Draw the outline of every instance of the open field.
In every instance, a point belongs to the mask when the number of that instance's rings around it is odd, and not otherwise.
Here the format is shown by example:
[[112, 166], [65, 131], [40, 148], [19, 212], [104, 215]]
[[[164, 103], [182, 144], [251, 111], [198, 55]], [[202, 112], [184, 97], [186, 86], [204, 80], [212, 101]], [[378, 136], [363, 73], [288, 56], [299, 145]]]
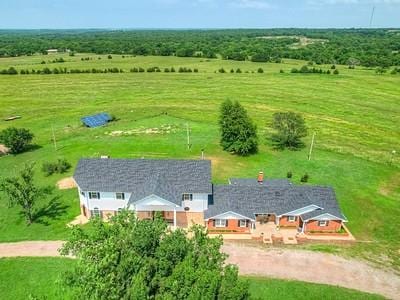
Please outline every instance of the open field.
[[[203, 147], [207, 158], [212, 159], [214, 182], [224, 182], [232, 176], [254, 176], [262, 169], [268, 177], [284, 177], [289, 169], [294, 175], [293, 181], [298, 183], [301, 176], [308, 172], [311, 184], [332, 185], [335, 189], [343, 211], [349, 220], [348, 227], [360, 242], [354, 245], [322, 246], [309, 246], [314, 250], [334, 251], [340, 254], [356, 256], [399, 268], [400, 234], [398, 216], [400, 212], [400, 154], [391, 157], [391, 150], [400, 151], [400, 75], [376, 75], [374, 71], [360, 68], [351, 71], [339, 65], [340, 75], [312, 74], [290, 74], [291, 67], [301, 67], [305, 62], [285, 60], [283, 64], [240, 62], [194, 58], [158, 57], [124, 57], [113, 55], [113, 59], [96, 55], [82, 54], [74, 57], [64, 56], [66, 63], [40, 64], [42, 60], [49, 61], [61, 56], [37, 56], [0, 59], [0, 70], [12, 66], [18, 69], [37, 69], [61, 67], [85, 69], [118, 67], [126, 71], [121, 74], [0, 75], [0, 118], [21, 114], [22, 119], [10, 122], [0, 121], [0, 129], [13, 126], [30, 128], [36, 136], [35, 142], [40, 148], [20, 155], [0, 158], [0, 176], [9, 176], [22, 167], [24, 162], [33, 161], [37, 162], [37, 174], [39, 183], [54, 185], [56, 181], [71, 174], [72, 170], [64, 176], [56, 175], [46, 178], [40, 171], [41, 163], [63, 157], [74, 165], [80, 157], [106, 155], [113, 157], [198, 158]], [[43, 222], [26, 227], [22, 217], [13, 209], [8, 209], [5, 201], [0, 202], [0, 241], [12, 241], [30, 239], [64, 239], [66, 235], [65, 224], [80, 212], [75, 190], [55, 192], [62, 198], [43, 218]], [[220, 150], [217, 121], [219, 105], [226, 98], [241, 101], [258, 125], [261, 145], [259, 154], [243, 158], [230, 155]], [[307, 149], [294, 152], [272, 150], [266, 137], [273, 112], [289, 110], [304, 114], [311, 132], [316, 131], [316, 143], [312, 161], [307, 161]], [[120, 120], [103, 128], [89, 129], [82, 127], [79, 118], [85, 115], [103, 111], [113, 114]], [[199, 73], [129, 73], [129, 68], [150, 66], [199, 68]], [[221, 66], [227, 70], [239, 68], [250, 73], [234, 74], [215, 74]], [[192, 149], [188, 150], [186, 146], [186, 124], [190, 125]], [[54, 150], [52, 142], [52, 126], [57, 139], [58, 151]], [[264, 74], [251, 73], [259, 67], [264, 67]], [[81, 61], [81, 57], [93, 57], [88, 61]], [[129, 134], [114, 134], [121, 131]], [[326, 70], [330, 66], [320, 66]], [[310, 142], [311, 134], [306, 141]]]
[[[0, 281], [1, 299], [7, 300], [8, 299], [18, 300], [26, 299], [30, 296], [36, 299], [72, 299], [71, 291], [62, 286], [61, 281], [62, 273], [73, 267], [74, 261], [69, 259], [53, 258], [19, 258], [17, 259], [0, 259]], [[248, 277], [252, 299], [283, 299], [299, 299], [299, 297], [307, 297], [307, 299], [327, 299], [325, 295], [333, 295], [331, 299], [384, 299], [379, 296], [342, 288], [324, 285], [306, 283], [302, 282]]]

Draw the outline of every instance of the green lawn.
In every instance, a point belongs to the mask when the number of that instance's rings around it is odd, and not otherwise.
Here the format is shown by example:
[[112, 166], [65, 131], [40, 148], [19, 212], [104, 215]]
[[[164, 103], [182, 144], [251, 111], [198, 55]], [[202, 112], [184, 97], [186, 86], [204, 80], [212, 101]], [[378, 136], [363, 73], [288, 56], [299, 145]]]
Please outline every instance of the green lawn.
[[[60, 56], [37, 56], [0, 59], [0, 69], [10, 67], [36, 69], [62, 67], [81, 69], [119, 67], [127, 72], [120, 74], [88, 74], [0, 76], [0, 118], [12, 115], [21, 115], [22, 119], [11, 122], [0, 121], [0, 130], [12, 125], [31, 129], [36, 136], [35, 141], [41, 148], [20, 155], [0, 157], [0, 177], [14, 174], [26, 162], [37, 162], [38, 183], [53, 185], [60, 179], [73, 173], [45, 178], [39, 170], [43, 162], [63, 157], [75, 165], [79, 158], [106, 155], [113, 157], [198, 158], [203, 147], [206, 157], [213, 160], [213, 177], [215, 182], [226, 182], [230, 176], [255, 176], [262, 169], [268, 177], [284, 177], [289, 170], [293, 172], [295, 184], [306, 171], [310, 176], [310, 184], [333, 185], [344, 213], [349, 220], [348, 227], [360, 242], [354, 245], [332, 246], [334, 252], [362, 257], [399, 268], [400, 232], [399, 228], [400, 202], [400, 75], [376, 75], [374, 71], [361, 68], [351, 70], [339, 65], [340, 75], [310, 74], [290, 74], [290, 68], [302, 66], [304, 62], [285, 60], [283, 64], [241, 62], [170, 57], [123, 57], [114, 55], [110, 60], [103, 56], [85, 62], [80, 59], [91, 55], [83, 54], [74, 57], [64, 56], [67, 62], [60, 64], [39, 64], [43, 60], [48, 61]], [[26, 227], [22, 218], [15, 209], [8, 209], [5, 201], [0, 201], [0, 241], [12, 241], [30, 239], [62, 239], [66, 237], [65, 224], [79, 213], [76, 191], [56, 191], [60, 198], [59, 212], [45, 218], [41, 223]], [[224, 153], [218, 145], [219, 137], [217, 122], [219, 105], [226, 98], [240, 101], [258, 125], [261, 146], [259, 154], [243, 158]], [[311, 132], [316, 131], [316, 141], [312, 161], [307, 161], [308, 148], [294, 152], [272, 150], [266, 137], [274, 112], [288, 110], [303, 113]], [[114, 114], [120, 120], [102, 128], [88, 129], [81, 126], [80, 116], [104, 111]], [[197, 67], [200, 73], [129, 73], [129, 68], [136, 67]], [[159, 127], [171, 124], [172, 129], [162, 134], [146, 133], [146, 129]], [[227, 70], [240, 68], [251, 73], [231, 74], [215, 74], [221, 66]], [[190, 124], [192, 149], [186, 150], [186, 124]], [[113, 136], [113, 131], [139, 130], [135, 135]], [[58, 151], [54, 150], [52, 142], [52, 125], [57, 139]], [[262, 74], [252, 73], [261, 65], [266, 71]], [[325, 250], [331, 246], [312, 246], [313, 250]], [[392, 149], [398, 153], [390, 164]], [[44, 199], [39, 206], [47, 207]], [[311, 135], [305, 141], [310, 143]], [[281, 68], [285, 73], [278, 73]]]
[[[69, 259], [53, 258], [17, 258], [15, 259], [0, 259], [0, 295], [2, 300], [24, 300], [31, 296], [35, 299], [71, 299], [71, 292], [61, 284], [62, 273], [73, 267], [74, 261]], [[253, 299], [298, 299], [302, 298], [313, 299], [382, 299], [382, 297], [338, 287], [294, 281], [290, 281], [271, 279], [253, 278], [249, 277], [251, 294]]]

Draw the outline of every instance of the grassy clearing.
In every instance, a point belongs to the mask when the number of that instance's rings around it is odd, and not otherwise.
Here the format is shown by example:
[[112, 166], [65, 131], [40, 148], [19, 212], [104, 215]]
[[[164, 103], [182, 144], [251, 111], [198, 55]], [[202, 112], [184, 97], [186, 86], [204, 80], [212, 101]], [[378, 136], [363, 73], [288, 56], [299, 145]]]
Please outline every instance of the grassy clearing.
[[[297, 183], [306, 171], [312, 184], [330, 185], [334, 187], [344, 213], [349, 219], [348, 227], [361, 243], [351, 246], [338, 246], [338, 253], [357, 256], [394, 266], [400, 266], [399, 252], [400, 242], [399, 220], [400, 208], [398, 179], [400, 155], [395, 156], [390, 166], [391, 150], [400, 151], [400, 77], [393, 75], [376, 75], [373, 70], [359, 69], [351, 70], [339, 65], [340, 75], [290, 74], [290, 68], [302, 66], [304, 62], [286, 60], [283, 64], [274, 64], [168, 57], [128, 57], [114, 56], [110, 60], [103, 56], [83, 54], [74, 57], [64, 56], [66, 63], [41, 65], [42, 60], [52, 60], [60, 55], [0, 59], [0, 69], [12, 66], [37, 69], [45, 67], [90, 68], [118, 67], [127, 71], [133, 67], [183, 67], [198, 68], [200, 73], [145, 73], [0, 76], [0, 118], [12, 115], [21, 115], [22, 119], [11, 122], [0, 121], [0, 130], [10, 125], [32, 129], [36, 136], [35, 141], [41, 148], [20, 155], [0, 158], [0, 176], [8, 176], [19, 170], [26, 161], [35, 161], [39, 170], [43, 162], [63, 157], [74, 165], [80, 157], [96, 157], [103, 154], [113, 157], [198, 158], [203, 147], [207, 158], [213, 160], [213, 177], [215, 182], [226, 182], [229, 177], [255, 176], [261, 168], [268, 177], [284, 177], [289, 169], [294, 175], [293, 181]], [[231, 155], [220, 150], [217, 121], [219, 105], [226, 98], [241, 101], [258, 125], [261, 144], [259, 155], [242, 158]], [[65, 223], [79, 213], [77, 196], [73, 191], [57, 191], [65, 208], [62, 213], [46, 219], [48, 224], [35, 224], [28, 228], [24, 225], [22, 217], [12, 209], [7, 209], [5, 202], [0, 202], [0, 241], [11, 241], [29, 239], [62, 239], [66, 236]], [[295, 152], [273, 152], [266, 137], [274, 112], [289, 110], [304, 114], [311, 132], [317, 132], [312, 162], [306, 161], [308, 149]], [[80, 116], [103, 111], [116, 115], [120, 120], [103, 128], [89, 129], [80, 126]], [[256, 71], [261, 65], [266, 73], [219, 74], [213, 73], [222, 66], [227, 70], [240, 68], [244, 71]], [[61, 178], [72, 174], [72, 170], [63, 176], [57, 175], [46, 178], [38, 171], [38, 182], [53, 185]], [[150, 133], [142, 129], [159, 128], [166, 125], [174, 127], [170, 132]], [[185, 125], [190, 124], [192, 148], [187, 150]], [[51, 143], [52, 125], [55, 131], [59, 148], [56, 152]], [[128, 135], [109, 135], [114, 131], [134, 132]], [[91, 56], [94, 60], [80, 61], [81, 57]], [[279, 73], [280, 69], [286, 70], [284, 74]]]
[[[61, 282], [62, 273], [73, 267], [74, 261], [69, 259], [55, 258], [18, 258], [14, 259], [0, 259], [0, 281], [1, 299], [8, 300], [28, 299], [29, 295], [38, 299], [71, 299], [72, 295], [70, 291], [62, 286]], [[298, 299], [302, 297], [309, 299], [382, 299], [382, 297], [343, 288], [325, 285], [313, 284], [303, 282], [272, 279], [255, 278], [249, 277], [251, 295], [253, 299]]]

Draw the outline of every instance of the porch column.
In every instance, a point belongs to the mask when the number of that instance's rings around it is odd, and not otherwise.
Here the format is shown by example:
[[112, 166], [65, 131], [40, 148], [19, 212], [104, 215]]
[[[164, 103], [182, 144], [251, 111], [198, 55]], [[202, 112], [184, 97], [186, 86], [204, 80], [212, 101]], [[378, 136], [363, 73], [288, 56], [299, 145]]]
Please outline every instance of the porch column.
[[306, 221], [304, 221], [302, 227], [301, 233], [305, 233]]
[[176, 229], [176, 208], [174, 208], [173, 219], [173, 228]]

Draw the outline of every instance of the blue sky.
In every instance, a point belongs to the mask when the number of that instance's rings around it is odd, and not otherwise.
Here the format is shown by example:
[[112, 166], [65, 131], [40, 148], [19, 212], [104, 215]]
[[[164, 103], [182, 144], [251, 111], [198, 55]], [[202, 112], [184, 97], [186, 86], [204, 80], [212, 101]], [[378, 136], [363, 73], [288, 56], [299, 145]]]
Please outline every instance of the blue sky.
[[0, 0], [0, 29], [13, 28], [262, 28], [285, 27], [368, 27], [372, 9], [375, 5], [375, 14], [372, 27], [400, 27], [400, 0], [253, 0], [114, 0], [110, 1], [96, 0]]

